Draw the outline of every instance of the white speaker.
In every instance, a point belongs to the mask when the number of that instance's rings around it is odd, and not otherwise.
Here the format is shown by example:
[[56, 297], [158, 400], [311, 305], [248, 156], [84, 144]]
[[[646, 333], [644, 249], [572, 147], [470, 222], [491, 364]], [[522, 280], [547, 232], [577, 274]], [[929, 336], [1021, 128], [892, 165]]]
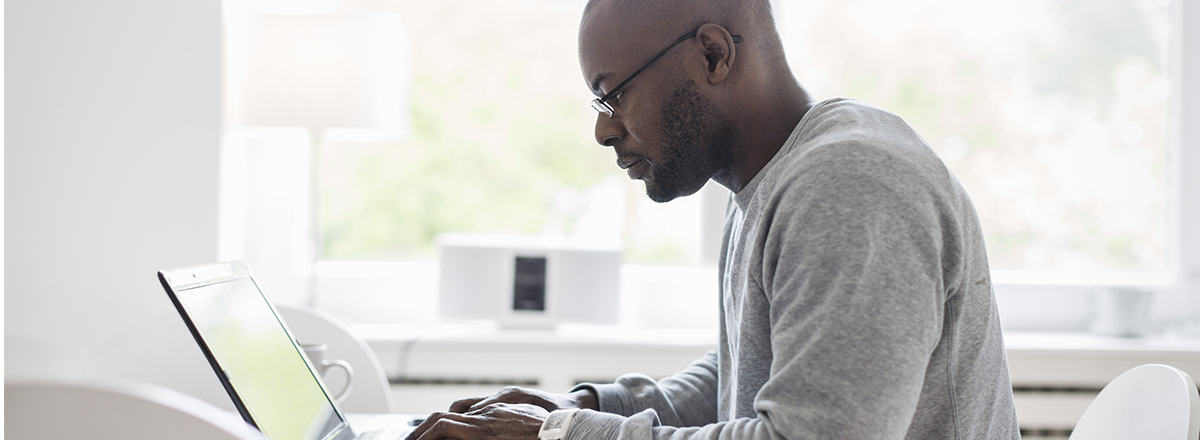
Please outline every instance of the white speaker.
[[439, 314], [444, 317], [497, 320], [504, 327], [551, 327], [562, 322], [591, 323], [616, 323], [618, 319], [621, 251], [617, 248], [588, 247], [531, 237], [464, 234], [443, 234], [438, 237], [440, 255]]

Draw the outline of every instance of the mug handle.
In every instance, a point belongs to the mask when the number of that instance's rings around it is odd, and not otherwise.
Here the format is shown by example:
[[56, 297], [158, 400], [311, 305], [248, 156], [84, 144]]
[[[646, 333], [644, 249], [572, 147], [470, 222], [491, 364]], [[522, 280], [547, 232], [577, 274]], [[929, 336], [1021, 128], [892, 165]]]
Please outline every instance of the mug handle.
[[353, 388], [354, 374], [353, 369], [349, 363], [343, 360], [337, 359], [326, 359], [321, 362], [326, 367], [340, 367], [345, 370], [347, 378], [345, 388], [334, 398], [337, 403], [341, 404], [348, 396]]

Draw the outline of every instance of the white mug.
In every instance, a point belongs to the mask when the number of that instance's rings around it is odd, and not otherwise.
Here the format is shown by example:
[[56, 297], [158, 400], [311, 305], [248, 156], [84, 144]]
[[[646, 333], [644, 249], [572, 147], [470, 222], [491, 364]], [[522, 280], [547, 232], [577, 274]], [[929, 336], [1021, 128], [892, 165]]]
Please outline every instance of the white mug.
[[346, 381], [345, 388], [339, 393], [334, 398], [340, 405], [350, 393], [353, 386], [354, 373], [353, 369], [349, 363], [340, 359], [325, 359], [325, 354], [328, 348], [326, 344], [314, 343], [300, 343], [301, 348], [303, 349], [310, 362], [320, 376], [324, 379], [328, 371], [334, 367], [339, 367], [345, 371], [346, 377]]

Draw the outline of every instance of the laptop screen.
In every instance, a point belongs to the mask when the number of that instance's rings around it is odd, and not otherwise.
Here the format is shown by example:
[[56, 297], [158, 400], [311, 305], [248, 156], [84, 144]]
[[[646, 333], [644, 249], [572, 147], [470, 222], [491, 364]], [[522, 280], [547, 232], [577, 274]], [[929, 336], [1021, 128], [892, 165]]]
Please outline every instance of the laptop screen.
[[220, 368], [257, 427], [268, 438], [274, 440], [312, 440], [325, 438], [344, 424], [311, 370], [254, 281], [247, 275], [233, 275], [225, 279], [208, 283], [194, 283], [181, 289], [172, 282], [179, 303], [189, 317]]

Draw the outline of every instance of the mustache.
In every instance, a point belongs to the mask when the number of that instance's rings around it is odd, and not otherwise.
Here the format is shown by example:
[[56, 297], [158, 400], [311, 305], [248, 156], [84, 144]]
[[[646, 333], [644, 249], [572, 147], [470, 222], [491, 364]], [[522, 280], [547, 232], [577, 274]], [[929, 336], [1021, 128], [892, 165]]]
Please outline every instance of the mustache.
[[627, 169], [640, 162], [644, 160], [643, 158], [636, 156], [631, 155], [625, 156], [619, 155], [617, 161], [617, 165], [622, 169]]

